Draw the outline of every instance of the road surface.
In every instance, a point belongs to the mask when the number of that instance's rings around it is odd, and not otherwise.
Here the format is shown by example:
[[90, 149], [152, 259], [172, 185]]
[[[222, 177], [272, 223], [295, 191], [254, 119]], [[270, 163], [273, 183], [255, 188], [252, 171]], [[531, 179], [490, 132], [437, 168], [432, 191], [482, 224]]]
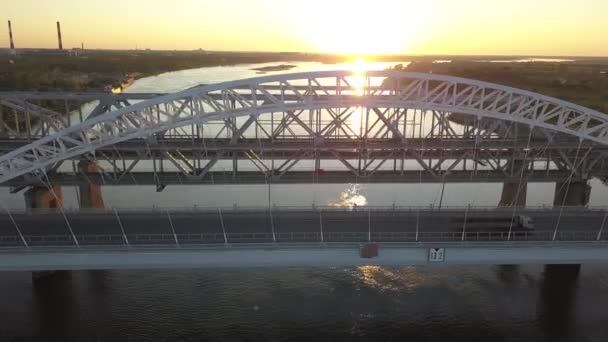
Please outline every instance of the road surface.
[[[604, 225], [606, 216], [605, 212], [592, 210], [555, 210], [544, 209], [519, 211], [505, 210], [413, 210], [387, 209], [321, 210], [312, 208], [307, 210], [268, 209], [250, 210], [164, 210], [158, 209], [145, 211], [111, 210], [102, 211], [16, 213], [0, 215], [0, 240], [5, 247], [20, 243], [19, 230], [31, 246], [39, 246], [73, 244], [72, 231], [81, 244], [158, 244], [181, 243], [185, 244], [290, 241], [306, 242], [325, 241], [365, 241], [369, 239], [383, 241], [450, 240], [460, 240], [464, 231], [466, 240], [504, 240], [509, 233], [510, 218], [525, 215], [533, 219], [534, 229], [525, 233], [514, 220], [510, 238], [550, 240], [557, 227], [560, 237], [571, 240], [588, 240], [596, 237]], [[465, 223], [465, 215], [469, 223], [479, 218], [494, 217], [496, 223], [484, 223], [482, 227], [475, 227], [470, 223], [468, 229]], [[608, 239], [608, 234], [602, 233], [599, 238]]]

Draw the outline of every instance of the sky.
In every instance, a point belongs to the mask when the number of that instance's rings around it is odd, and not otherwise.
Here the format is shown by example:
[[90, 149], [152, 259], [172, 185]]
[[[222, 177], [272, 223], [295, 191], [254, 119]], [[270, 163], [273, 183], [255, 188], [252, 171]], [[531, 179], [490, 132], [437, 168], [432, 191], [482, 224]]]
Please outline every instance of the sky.
[[[190, 50], [275, 51], [323, 52], [355, 54], [533, 55], [592, 56], [608, 56], [608, 0], [313, 0], [64, 0], [1, 0], [0, 17], [12, 20], [16, 46], [53, 48], [57, 46], [55, 21], [61, 21], [65, 47], [78, 47], [84, 42], [85, 48]], [[6, 22], [0, 28], [0, 47], [8, 47], [8, 30]]]

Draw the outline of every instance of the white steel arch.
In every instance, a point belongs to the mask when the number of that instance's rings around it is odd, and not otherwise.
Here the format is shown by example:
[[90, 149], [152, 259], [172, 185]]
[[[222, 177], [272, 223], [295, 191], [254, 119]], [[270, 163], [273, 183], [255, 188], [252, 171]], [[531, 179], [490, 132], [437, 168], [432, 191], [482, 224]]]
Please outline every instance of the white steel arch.
[[580, 139], [608, 145], [608, 115], [564, 101], [524, 90], [479, 81], [441, 75], [390, 71], [369, 71], [363, 74], [355, 74], [351, 71], [328, 71], [268, 76], [202, 86], [172, 94], [161, 96], [97, 116], [78, 125], [67, 128], [15, 150], [0, 157], [0, 183], [47, 167], [66, 159], [93, 152], [98, 148], [184, 126], [240, 116], [256, 116], [264, 113], [329, 108], [365, 107], [370, 108], [398, 108], [428, 110], [463, 113], [479, 117], [509, 121], [535, 127], [540, 127], [575, 136]]

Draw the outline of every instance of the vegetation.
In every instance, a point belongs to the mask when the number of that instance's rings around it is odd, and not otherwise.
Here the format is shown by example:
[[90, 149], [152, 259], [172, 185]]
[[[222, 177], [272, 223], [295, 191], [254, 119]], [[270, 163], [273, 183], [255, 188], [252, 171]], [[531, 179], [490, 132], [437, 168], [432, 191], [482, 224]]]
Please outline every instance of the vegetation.
[[[107, 90], [137, 78], [177, 70], [226, 65], [298, 61], [316, 61], [330, 63], [351, 61], [353, 56], [292, 53], [212, 52], [199, 51], [179, 52], [133, 51], [76, 51], [62, 54], [50, 50], [34, 52], [25, 51], [16, 56], [0, 55], [0, 91], [31, 90], [47, 91], [52, 90], [78, 91], [93, 90]], [[396, 66], [409, 71], [430, 72], [482, 80], [529, 90], [559, 98], [608, 113], [608, 58], [580, 58], [573, 62], [509, 62], [504, 56], [502, 63], [493, 63], [484, 60], [501, 58], [496, 57], [400, 56], [367, 56], [366, 60], [385, 61], [407, 60], [414, 61], [408, 66]], [[432, 63], [436, 60], [449, 60], [451, 63]]]
[[133, 78], [143, 77], [171, 71], [225, 65], [273, 62], [281, 62], [290, 60], [311, 61], [339, 61], [342, 57], [337, 57], [307, 54], [275, 53], [207, 53], [202, 51], [182, 52], [110, 51], [89, 51], [79, 54], [70, 53], [60, 54], [56, 52], [24, 52], [16, 56], [0, 55], [0, 90], [8, 91], [21, 90], [38, 90], [42, 91], [53, 90], [79, 91], [84, 90], [105, 90], [109, 87], [117, 87]]
[[459, 60], [448, 63], [414, 62], [407, 67], [396, 67], [410, 71], [436, 73], [481, 80], [528, 90], [565, 100], [603, 112], [608, 114], [608, 60], [596, 59], [583, 59], [575, 62], [513, 62], [497, 63]]

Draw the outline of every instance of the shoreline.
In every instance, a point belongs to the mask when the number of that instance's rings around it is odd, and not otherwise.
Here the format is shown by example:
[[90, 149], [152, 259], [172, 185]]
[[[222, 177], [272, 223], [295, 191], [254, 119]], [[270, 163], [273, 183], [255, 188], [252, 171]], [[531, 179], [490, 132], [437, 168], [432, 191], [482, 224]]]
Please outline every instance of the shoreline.
[[[302, 62], [322, 62], [330, 57], [319, 55], [280, 53], [214, 53], [202, 52], [180, 53], [176, 52], [150, 53], [143, 51], [87, 51], [76, 55], [52, 53], [31, 53], [23, 52], [15, 56], [0, 54], [0, 91], [109, 91], [121, 87], [125, 89], [138, 79], [170, 72], [208, 67], [229, 66], [250, 64]], [[333, 57], [342, 61], [342, 57]]]

